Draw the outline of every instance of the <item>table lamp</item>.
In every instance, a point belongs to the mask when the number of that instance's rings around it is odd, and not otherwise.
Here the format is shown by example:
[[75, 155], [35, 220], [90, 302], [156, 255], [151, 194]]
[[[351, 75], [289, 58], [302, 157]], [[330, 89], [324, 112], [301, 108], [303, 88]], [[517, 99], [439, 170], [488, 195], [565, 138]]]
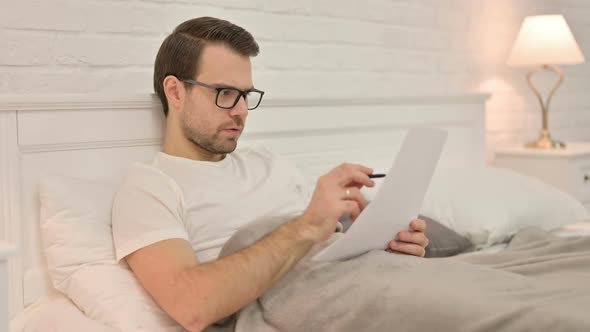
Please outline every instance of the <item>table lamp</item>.
[[[539, 16], [529, 16], [525, 18], [507, 61], [508, 66], [529, 66], [534, 67], [527, 75], [528, 83], [540, 102], [542, 114], [542, 128], [539, 140], [526, 144], [526, 147], [546, 149], [565, 148], [565, 143], [552, 140], [548, 130], [548, 117], [549, 105], [554, 94], [563, 81], [564, 74], [556, 65], [570, 65], [582, 63], [586, 61], [570, 29], [562, 15], [541, 15]], [[533, 74], [542, 70], [553, 71], [559, 75], [559, 79], [550, 92], [545, 103], [542, 96], [534, 85], [531, 78]]]

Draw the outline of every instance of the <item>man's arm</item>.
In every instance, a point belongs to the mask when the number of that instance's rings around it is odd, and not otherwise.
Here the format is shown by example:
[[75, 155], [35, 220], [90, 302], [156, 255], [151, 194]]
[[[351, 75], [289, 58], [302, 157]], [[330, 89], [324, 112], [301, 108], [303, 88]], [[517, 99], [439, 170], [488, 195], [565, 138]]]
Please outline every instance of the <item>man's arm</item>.
[[126, 257], [127, 262], [142, 285], [160, 306], [174, 319], [190, 331], [200, 331], [215, 322], [230, 315], [257, 298], [275, 282], [291, 269], [300, 258], [305, 255], [312, 245], [329, 237], [333, 232], [339, 217], [348, 212], [355, 219], [364, 206], [364, 201], [346, 194], [346, 190], [350, 185], [363, 186], [373, 186], [374, 182], [367, 177], [373, 170], [358, 165], [343, 164], [319, 179], [310, 204], [302, 216], [282, 226], [253, 245], [234, 254], [210, 263], [200, 265], [189, 243], [185, 240], [173, 239], [158, 242], [138, 250]]
[[219, 260], [200, 265], [189, 243], [185, 240], [175, 239], [162, 241], [138, 250], [127, 257], [127, 262], [145, 289], [170, 316], [190, 331], [200, 331], [215, 322], [230, 315], [257, 298], [286, 273], [309, 249], [316, 241], [305, 228], [307, 223], [296, 220], [282, 226], [276, 231], [263, 238], [252, 246]]

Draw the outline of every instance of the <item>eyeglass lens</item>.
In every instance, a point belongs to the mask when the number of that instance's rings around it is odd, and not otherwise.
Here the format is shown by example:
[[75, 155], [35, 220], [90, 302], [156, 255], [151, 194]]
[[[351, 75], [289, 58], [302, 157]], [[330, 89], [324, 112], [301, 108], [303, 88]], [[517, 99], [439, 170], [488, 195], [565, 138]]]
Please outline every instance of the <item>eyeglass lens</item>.
[[[220, 89], [217, 98], [217, 106], [224, 108], [233, 108], [238, 101], [238, 99], [241, 95], [241, 94], [238, 90], [230, 89]], [[261, 100], [262, 94], [256, 91], [249, 91], [246, 96], [246, 101], [248, 109], [253, 109], [257, 107]]]

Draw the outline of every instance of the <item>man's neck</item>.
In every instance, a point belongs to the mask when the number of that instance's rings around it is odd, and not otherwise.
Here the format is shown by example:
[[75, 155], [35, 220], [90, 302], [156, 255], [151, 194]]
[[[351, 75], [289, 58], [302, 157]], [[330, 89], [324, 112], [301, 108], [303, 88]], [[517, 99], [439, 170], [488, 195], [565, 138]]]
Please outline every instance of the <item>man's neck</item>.
[[223, 160], [226, 156], [226, 154], [215, 154], [203, 149], [181, 135], [176, 134], [175, 136], [172, 130], [165, 135], [162, 151], [167, 154], [178, 157], [201, 161], [208, 161], [215, 162]]
[[165, 141], [162, 150], [165, 153], [173, 156], [185, 158], [194, 160], [203, 161], [217, 162], [223, 160], [226, 156], [226, 154], [213, 154], [200, 148], [196, 146], [190, 142], [184, 142], [179, 144], [176, 141], [175, 144], [169, 143], [171, 141]]
[[202, 153], [185, 151], [174, 148], [169, 148], [165, 146], [162, 148], [162, 152], [166, 153], [166, 154], [178, 157], [195, 160], [200, 161], [204, 161], [217, 162], [223, 160], [226, 156], [226, 154], [215, 154], [205, 153], [207, 154]]

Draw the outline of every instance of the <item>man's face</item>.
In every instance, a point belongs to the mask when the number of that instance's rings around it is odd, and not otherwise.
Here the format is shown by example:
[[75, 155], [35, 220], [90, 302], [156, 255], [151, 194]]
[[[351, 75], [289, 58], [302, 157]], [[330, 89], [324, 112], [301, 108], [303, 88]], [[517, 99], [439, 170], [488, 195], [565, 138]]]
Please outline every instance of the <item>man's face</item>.
[[[232, 109], [219, 108], [215, 102], [217, 91], [201, 86], [191, 86], [187, 91], [185, 103], [180, 115], [181, 128], [186, 138], [198, 147], [212, 154], [224, 154], [232, 152], [236, 149], [238, 139], [244, 128], [248, 112], [245, 100], [242, 97]], [[194, 79], [199, 82], [218, 87], [232, 87], [242, 90], [247, 90], [253, 88], [250, 58], [237, 53], [226, 46], [218, 44], [204, 46], [198, 66], [198, 74]]]

